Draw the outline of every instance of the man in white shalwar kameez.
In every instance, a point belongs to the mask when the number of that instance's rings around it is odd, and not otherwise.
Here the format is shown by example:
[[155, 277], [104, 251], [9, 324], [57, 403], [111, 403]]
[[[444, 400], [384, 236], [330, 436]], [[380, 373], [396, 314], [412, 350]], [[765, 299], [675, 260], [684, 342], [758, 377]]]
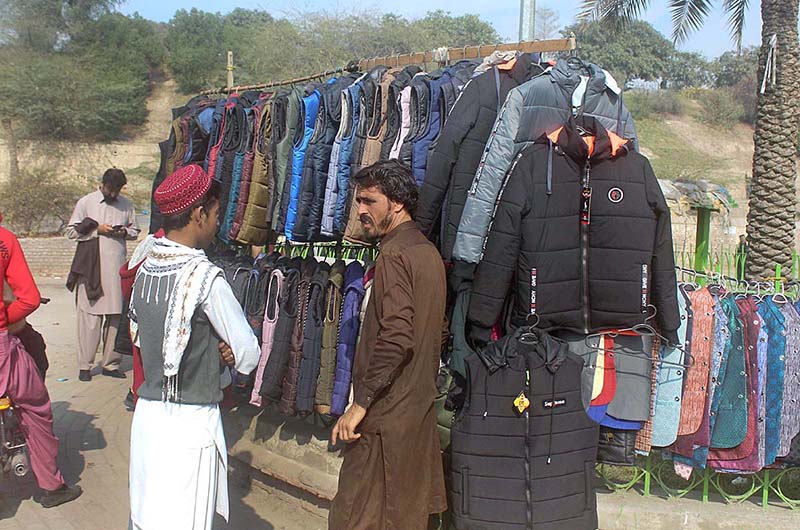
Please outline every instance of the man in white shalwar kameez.
[[260, 353], [258, 343], [222, 271], [208, 260], [203, 249], [211, 245], [218, 228], [219, 188], [198, 165], [192, 165], [177, 170], [158, 187], [153, 197], [165, 215], [165, 237], [157, 240], [137, 274], [131, 301], [131, 333], [141, 350], [145, 377], [139, 391], [131, 432], [130, 479], [131, 528], [145, 530], [211, 530], [215, 512], [228, 520], [227, 453], [219, 407], [228, 368], [220, 363], [220, 342], [226, 363], [242, 373], [249, 373], [256, 367]]

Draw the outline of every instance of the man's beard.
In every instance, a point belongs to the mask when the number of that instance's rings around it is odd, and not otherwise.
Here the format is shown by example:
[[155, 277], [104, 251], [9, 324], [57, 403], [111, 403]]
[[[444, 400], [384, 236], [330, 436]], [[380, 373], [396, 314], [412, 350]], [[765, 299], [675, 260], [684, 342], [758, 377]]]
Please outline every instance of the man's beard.
[[362, 226], [364, 230], [367, 242], [372, 243], [378, 243], [386, 234], [394, 219], [395, 213], [387, 212], [387, 214], [375, 223], [369, 222], [369, 229], [363, 222], [365, 218], [370, 221], [372, 220], [367, 216], [362, 217]]
[[103, 193], [104, 201], [107, 204], [112, 204], [116, 202], [117, 201], [117, 197], [110, 196]]

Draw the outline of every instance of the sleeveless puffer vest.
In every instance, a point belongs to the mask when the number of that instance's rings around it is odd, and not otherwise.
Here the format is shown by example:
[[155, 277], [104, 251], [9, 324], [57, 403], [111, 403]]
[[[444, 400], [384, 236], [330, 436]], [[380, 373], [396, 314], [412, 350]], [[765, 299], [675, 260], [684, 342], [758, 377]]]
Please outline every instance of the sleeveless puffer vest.
[[382, 143], [380, 158], [382, 160], [386, 160], [390, 158], [392, 148], [394, 147], [403, 125], [403, 118], [401, 106], [401, 93], [410, 83], [414, 75], [420, 72], [421, 68], [415, 65], [404, 67], [401, 72], [397, 73], [395, 77], [388, 86], [388, 104], [386, 122], [387, 120], [387, 130]]
[[340, 318], [342, 310], [342, 290], [344, 282], [345, 264], [343, 260], [337, 260], [331, 268], [326, 288], [325, 299], [325, 310], [322, 335], [322, 345], [320, 355], [320, 368], [314, 402], [315, 411], [320, 414], [330, 415], [336, 367], [337, 347], [340, 329]]
[[299, 307], [296, 322], [291, 334], [288, 365], [283, 383], [282, 394], [278, 408], [281, 413], [293, 417], [296, 413], [296, 404], [298, 392], [298, 386], [300, 375], [300, 366], [303, 354], [304, 332], [308, 311], [308, 297], [312, 281], [317, 264], [313, 258], [307, 258], [303, 260], [297, 294]]
[[283, 234], [290, 195], [294, 140], [297, 134], [302, 103], [302, 90], [294, 89], [289, 92], [278, 96], [278, 104], [275, 109], [273, 141], [276, 166], [275, 175], [275, 187], [278, 192], [273, 203], [273, 213], [272, 224], [274, 231]]
[[243, 161], [243, 153], [241, 159], [236, 156], [240, 148], [245, 131], [246, 116], [244, 107], [240, 102], [239, 95], [230, 97], [226, 109], [221, 150], [218, 162], [218, 174], [214, 177], [221, 183], [220, 206], [219, 213], [220, 227], [219, 236], [223, 238], [225, 217], [235, 170], [238, 164], [240, 168]]
[[254, 152], [253, 171], [247, 195], [242, 190], [242, 197], [245, 198], [240, 231], [237, 236], [237, 241], [243, 244], [262, 246], [267, 242], [271, 218], [271, 213], [270, 209], [275, 191], [274, 186], [274, 164], [270, 140], [272, 133], [272, 111], [273, 105], [269, 98], [265, 98], [259, 121], [257, 125], [257, 133], [254, 143]]
[[213, 177], [215, 172], [216, 163], [218, 156], [222, 138], [223, 121], [224, 117], [226, 101], [225, 99], [220, 99], [214, 105], [212, 117], [212, 124], [203, 166], [207, 173]]
[[389, 159], [398, 159], [400, 156], [400, 152], [403, 144], [411, 129], [411, 86], [409, 85], [402, 90], [400, 96], [400, 103], [399, 103], [401, 119], [401, 126], [396, 140], [390, 152]]
[[281, 397], [283, 384], [288, 367], [291, 345], [292, 334], [296, 324], [299, 310], [298, 289], [300, 278], [302, 262], [301, 258], [294, 258], [287, 264], [284, 274], [284, 281], [278, 301], [279, 313], [278, 321], [275, 327], [272, 348], [264, 369], [259, 394], [271, 402], [278, 402]]
[[431, 76], [426, 73], [421, 73], [414, 77], [411, 84], [410, 105], [410, 129], [400, 149], [399, 158], [402, 162], [410, 166], [413, 160], [413, 151], [415, 142], [425, 134], [425, 128], [428, 122], [431, 101], [430, 94], [430, 88]]
[[[453, 422], [450, 504], [454, 528], [461, 530], [593, 530], [598, 526], [593, 480], [599, 430], [584, 411], [581, 395], [582, 358], [567, 350], [567, 344], [537, 330], [524, 335], [525, 327], [466, 360], [468, 386], [465, 403]], [[516, 407], [523, 392], [530, 406], [520, 413]]]
[[[343, 90], [340, 96], [340, 117], [339, 127], [332, 147], [325, 188], [325, 194], [323, 206], [320, 230], [321, 235], [329, 238], [334, 236], [334, 222], [339, 191], [339, 166], [343, 156], [343, 141], [352, 134], [354, 122], [352, 117], [351, 92], [357, 85], [356, 91], [361, 89], [358, 83]], [[349, 167], [349, 155], [348, 153], [347, 168], [347, 175], [348, 181], [350, 176]], [[352, 138], [350, 138], [350, 153], [352, 150]]]
[[294, 237], [293, 231], [298, 212], [298, 204], [302, 182], [303, 170], [309, 144], [314, 133], [320, 102], [320, 92], [314, 88], [303, 100], [299, 122], [303, 124], [297, 131], [293, 151], [290, 193], [285, 223], [285, 236], [292, 241]]
[[354, 154], [353, 145], [355, 138], [355, 131], [360, 122], [360, 109], [357, 103], [362, 88], [362, 84], [355, 84], [348, 89], [345, 100], [347, 104], [348, 114], [348, 120], [352, 122], [346, 130], [341, 143], [339, 158], [337, 163], [335, 197], [335, 203], [333, 215], [333, 231], [332, 236], [341, 238], [349, 218], [348, 200], [350, 188], [352, 158]]
[[433, 74], [429, 85], [430, 111], [427, 115], [427, 121], [424, 126], [424, 132], [415, 140], [412, 153], [412, 171], [417, 185], [421, 186], [425, 178], [429, 148], [439, 133], [443, 116], [442, 111], [442, 102], [441, 93], [442, 87], [450, 83], [451, 75], [449, 69]]
[[313, 412], [316, 388], [320, 372], [320, 359], [322, 344], [322, 336], [325, 317], [325, 300], [330, 269], [329, 263], [321, 262], [317, 267], [309, 287], [308, 305], [303, 334], [303, 345], [299, 373], [296, 407], [298, 414], [306, 416]]
[[256, 371], [254, 386], [251, 394], [250, 403], [256, 406], [261, 406], [262, 402], [260, 391], [263, 386], [264, 376], [274, 341], [275, 334], [280, 313], [279, 306], [284, 280], [284, 274], [280, 267], [276, 267], [269, 276], [269, 284], [266, 295], [266, 302], [263, 320], [261, 342], [261, 353], [258, 365]]
[[[248, 145], [244, 160], [242, 175], [238, 190], [236, 203], [229, 235], [230, 241], [237, 241], [244, 221], [244, 215], [250, 200], [250, 193], [256, 160], [257, 146], [261, 132], [262, 119], [269, 96], [260, 96], [258, 101], [251, 107], [252, 117], [248, 124], [249, 129], [247, 139]], [[262, 172], [263, 164], [258, 173]], [[263, 178], [257, 175], [258, 178]]]
[[362, 88], [359, 94], [358, 104], [360, 117], [353, 144], [351, 172], [354, 174], [363, 167], [362, 162], [364, 154], [366, 141], [369, 134], [373, 122], [375, 109], [375, 101], [377, 93], [377, 88], [388, 68], [380, 65], [372, 69], [362, 80]]
[[336, 357], [335, 375], [331, 405], [331, 414], [339, 416], [343, 414], [349, 399], [354, 357], [360, 326], [360, 308], [364, 293], [364, 268], [359, 262], [353, 261], [347, 267], [345, 272], [342, 307]]
[[354, 81], [354, 76], [350, 75], [333, 80], [321, 88], [321, 102], [314, 136], [309, 147], [310, 151], [306, 158], [300, 199], [298, 203], [298, 215], [293, 232], [297, 241], [313, 241], [319, 238], [325, 189], [333, 144], [338, 131], [341, 117], [341, 92]]

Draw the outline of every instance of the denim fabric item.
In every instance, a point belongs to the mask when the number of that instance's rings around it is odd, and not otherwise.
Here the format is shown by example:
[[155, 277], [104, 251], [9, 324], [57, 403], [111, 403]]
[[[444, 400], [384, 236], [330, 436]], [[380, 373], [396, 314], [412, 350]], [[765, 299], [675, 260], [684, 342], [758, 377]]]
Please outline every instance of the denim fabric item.
[[781, 418], [780, 442], [777, 456], [784, 457], [790, 452], [792, 439], [800, 432], [800, 315], [792, 304], [786, 304], [780, 308], [785, 319], [786, 339], [785, 368], [783, 386], [783, 398]]
[[[653, 432], [652, 447], [666, 447], [675, 442], [678, 432], [681, 410], [681, 399], [684, 376], [684, 370], [680, 367], [665, 364], [661, 364], [658, 369], [657, 386], [653, 423]], [[691, 310], [688, 299], [679, 287], [678, 292], [678, 303], [681, 321], [678, 333], [679, 342], [688, 347], [687, 338]], [[680, 350], [663, 343], [662, 348], [661, 359], [668, 362], [678, 364], [684, 364], [684, 353]]]

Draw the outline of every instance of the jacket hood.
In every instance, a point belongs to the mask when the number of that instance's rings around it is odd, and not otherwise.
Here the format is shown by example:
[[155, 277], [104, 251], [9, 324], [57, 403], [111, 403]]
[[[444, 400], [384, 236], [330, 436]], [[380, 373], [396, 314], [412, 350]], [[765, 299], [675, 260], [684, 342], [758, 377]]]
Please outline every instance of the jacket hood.
[[565, 154], [576, 160], [601, 160], [613, 158], [627, 154], [629, 148], [627, 140], [608, 130], [594, 117], [582, 115], [571, 119], [567, 124], [546, 135], [548, 142], [556, 146]]
[[550, 77], [552, 82], [556, 83], [565, 91], [570, 95], [581, 84], [581, 76], [588, 77], [587, 95], [602, 92], [607, 89], [619, 95], [620, 90], [616, 81], [604, 70], [597, 65], [574, 58], [559, 59], [550, 71]]
[[534, 353], [534, 358], [539, 360], [535, 366], [546, 365], [550, 373], [555, 373], [564, 362], [568, 349], [567, 343], [554, 337], [542, 330], [530, 327], [521, 327], [512, 334], [507, 336], [500, 340], [490, 344], [476, 352], [490, 375], [508, 365], [509, 359], [516, 357], [521, 353]]

